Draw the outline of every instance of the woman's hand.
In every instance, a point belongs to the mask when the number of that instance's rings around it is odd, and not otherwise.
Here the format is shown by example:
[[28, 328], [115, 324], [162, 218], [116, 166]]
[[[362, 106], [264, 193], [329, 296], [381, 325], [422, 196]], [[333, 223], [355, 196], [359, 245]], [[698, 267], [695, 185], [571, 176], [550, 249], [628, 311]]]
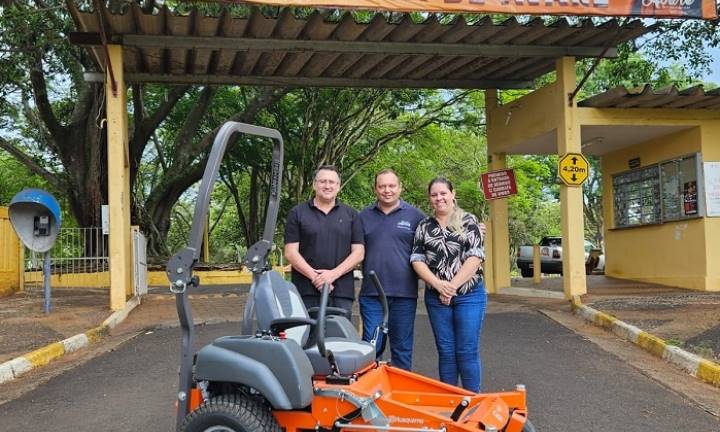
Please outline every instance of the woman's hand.
[[434, 287], [438, 291], [440, 295], [448, 297], [454, 297], [457, 293], [457, 288], [449, 281], [444, 281], [438, 280]]
[[441, 303], [447, 306], [449, 306], [452, 299], [452, 297], [443, 295], [441, 293], [440, 297], [439, 295]]

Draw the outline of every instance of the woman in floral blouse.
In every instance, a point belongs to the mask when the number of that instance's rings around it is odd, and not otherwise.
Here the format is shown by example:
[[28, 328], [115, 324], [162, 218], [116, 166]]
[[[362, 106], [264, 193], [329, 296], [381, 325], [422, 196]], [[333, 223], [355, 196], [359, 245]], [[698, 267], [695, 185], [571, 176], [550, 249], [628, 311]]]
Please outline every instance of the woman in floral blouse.
[[459, 374], [464, 389], [480, 392], [482, 373], [479, 351], [480, 336], [487, 300], [481, 266], [484, 261], [483, 236], [482, 226], [473, 215], [464, 211], [456, 203], [452, 183], [444, 178], [436, 178], [429, 183], [428, 190], [429, 198], [434, 214], [420, 222], [415, 233], [413, 248], [410, 260], [417, 275], [426, 282], [425, 300], [439, 356], [439, 373], [441, 381], [457, 386]]

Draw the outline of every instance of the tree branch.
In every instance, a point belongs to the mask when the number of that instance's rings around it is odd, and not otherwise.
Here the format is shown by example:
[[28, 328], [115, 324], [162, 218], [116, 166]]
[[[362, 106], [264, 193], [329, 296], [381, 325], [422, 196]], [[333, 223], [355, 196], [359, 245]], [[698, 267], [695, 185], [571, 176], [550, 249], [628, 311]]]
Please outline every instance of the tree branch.
[[35, 63], [31, 68], [30, 75], [30, 79], [33, 89], [34, 100], [40, 117], [50, 133], [55, 139], [57, 143], [62, 143], [66, 132], [54, 114], [48, 96], [46, 83], [42, 65], [42, 61], [39, 55], [35, 55]]
[[61, 190], [63, 189], [63, 185], [57, 176], [43, 168], [38, 164], [29, 156], [13, 145], [8, 141], [1, 137], [0, 138], [0, 147], [6, 151], [17, 160], [24, 165], [34, 173], [44, 179], [56, 189]]

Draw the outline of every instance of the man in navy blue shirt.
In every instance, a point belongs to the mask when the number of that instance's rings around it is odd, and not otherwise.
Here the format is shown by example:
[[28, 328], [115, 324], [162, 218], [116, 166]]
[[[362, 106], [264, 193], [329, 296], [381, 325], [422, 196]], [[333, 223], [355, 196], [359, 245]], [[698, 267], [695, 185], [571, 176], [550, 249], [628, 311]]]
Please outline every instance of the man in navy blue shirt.
[[[407, 370], [411, 370], [414, 326], [417, 305], [418, 279], [410, 263], [410, 257], [416, 226], [426, 217], [421, 211], [400, 199], [402, 187], [397, 173], [391, 169], [385, 169], [376, 174], [374, 190], [378, 201], [361, 211], [360, 218], [362, 222], [365, 245], [365, 259], [363, 263], [364, 276], [359, 300], [361, 316], [363, 321], [363, 339], [369, 342], [382, 318], [382, 308], [377, 291], [368, 275], [368, 271], [375, 270], [387, 295], [389, 309], [389, 337], [392, 365]], [[382, 340], [378, 340], [376, 346], [381, 347]]]
[[352, 269], [363, 260], [364, 251], [362, 226], [356, 211], [338, 200], [337, 196], [340, 186], [340, 177], [336, 167], [329, 165], [319, 167], [315, 174], [313, 184], [315, 195], [308, 201], [298, 204], [289, 212], [285, 229], [285, 257], [292, 267], [292, 281], [296, 286], [307, 309], [319, 306], [320, 291], [325, 283], [330, 284], [331, 290], [330, 306], [344, 309], [350, 319], [355, 294]]

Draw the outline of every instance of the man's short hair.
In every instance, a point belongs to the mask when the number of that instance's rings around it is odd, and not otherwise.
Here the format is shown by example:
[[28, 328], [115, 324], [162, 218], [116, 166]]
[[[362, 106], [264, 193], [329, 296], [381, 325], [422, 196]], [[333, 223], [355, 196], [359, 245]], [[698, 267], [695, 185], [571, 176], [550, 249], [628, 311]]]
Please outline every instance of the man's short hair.
[[401, 183], [400, 178], [398, 174], [394, 169], [390, 168], [386, 168], [381, 170], [376, 173], [375, 178], [374, 184], [376, 187], [378, 178], [380, 175], [389, 174], [393, 174], [398, 180], [399, 185]]
[[324, 170], [331, 171], [335, 172], [338, 176], [338, 177], [341, 181], [341, 176], [339, 171], [337, 167], [334, 165], [329, 164], [327, 165], [323, 165], [317, 168], [314, 173], [313, 177], [313, 181], [315, 181], [320, 171]]

